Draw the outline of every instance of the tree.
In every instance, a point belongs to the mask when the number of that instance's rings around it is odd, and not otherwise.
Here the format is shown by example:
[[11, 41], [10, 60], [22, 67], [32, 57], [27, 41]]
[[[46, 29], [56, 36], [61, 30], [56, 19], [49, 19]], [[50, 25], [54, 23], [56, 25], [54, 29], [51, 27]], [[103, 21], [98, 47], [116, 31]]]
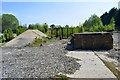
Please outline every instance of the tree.
[[83, 26], [80, 26], [79, 28], [79, 32], [85, 32], [85, 30]]
[[38, 23], [35, 24], [36, 27], [34, 28], [40, 29], [38, 28], [43, 27]]
[[99, 26], [97, 25], [102, 26], [103, 26], [101, 19], [96, 15], [94, 15], [96, 14], [92, 15], [89, 19], [84, 22], [83, 26], [84, 26], [86, 30], [90, 30], [89, 29], [94, 26]]
[[51, 33], [52, 35], [55, 27], [55, 26], [53, 23], [51, 26], [50, 24]]
[[[111, 19], [114, 18], [115, 18], [115, 17], [117, 13], [117, 8], [112, 8], [108, 13], [106, 11], [103, 15], [102, 14], [100, 18], [101, 18], [103, 25], [107, 25], [110, 24]], [[115, 19], [115, 21], [116, 21], [116, 20]]]
[[65, 25], [65, 28], [69, 28], [69, 25]]
[[91, 25], [90, 26], [98, 25], [102, 26], [102, 22], [100, 18], [96, 15], [95, 14], [93, 15], [89, 18], [89, 21]]
[[45, 30], [45, 33], [49, 30], [48, 25], [47, 23], [44, 23], [43, 26]]
[[6, 42], [4, 41], [6, 40], [3, 34], [0, 38], [0, 43]]
[[44, 33], [45, 33], [45, 31], [44, 27], [41, 26], [41, 28], [40, 26], [38, 30]]
[[2, 16], [0, 14], [0, 32], [2, 32]]
[[15, 32], [17, 27], [18, 27], [19, 23], [18, 19], [14, 16], [15, 15], [10, 14], [3, 14], [2, 17], [2, 31], [3, 33], [5, 29], [13, 29], [11, 30]]
[[83, 23], [83, 25], [87, 31], [90, 27], [89, 24], [90, 26], [90, 24], [88, 20], [84, 20], [86, 21]]
[[107, 12], [106, 12], [99, 18], [101, 18], [103, 25], [108, 25], [109, 23], [108, 17], [109, 17]]
[[4, 34], [5, 40], [6, 42], [12, 40], [14, 37], [14, 33], [13, 35], [12, 29], [6, 29], [5, 31], [4, 29]]
[[32, 29], [32, 24], [29, 24], [28, 29]]
[[27, 27], [23, 25], [24, 26], [18, 26], [18, 29], [17, 27], [16, 32], [17, 36], [26, 31], [27, 29]]
[[120, 9], [119, 9], [116, 14], [115, 19], [115, 24], [116, 28], [120, 29]]
[[55, 25], [53, 24], [49, 26], [51, 27], [49, 28], [54, 29], [55, 27]]
[[115, 21], [113, 17], [110, 21], [110, 24], [109, 25], [111, 26], [110, 30], [115, 30]]

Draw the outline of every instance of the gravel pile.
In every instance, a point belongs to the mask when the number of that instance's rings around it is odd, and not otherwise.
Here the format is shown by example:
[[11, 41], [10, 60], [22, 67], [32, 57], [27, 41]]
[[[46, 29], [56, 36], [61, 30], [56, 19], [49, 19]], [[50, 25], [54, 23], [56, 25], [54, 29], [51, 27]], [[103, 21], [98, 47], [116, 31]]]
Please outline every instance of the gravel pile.
[[21, 47], [25, 46], [29, 43], [33, 42], [36, 37], [39, 38], [43, 39], [41, 38], [43, 37], [47, 37], [47, 35], [38, 30], [28, 30], [24, 32], [16, 37], [12, 40], [8, 42], [3, 46], [8, 47]]
[[64, 45], [62, 43], [58, 42], [50, 42], [40, 47], [35, 47], [33, 48], [27, 47], [19, 49], [17, 48], [3, 48], [2, 51], [2, 76], [6, 78], [10, 77], [11, 78], [43, 78], [47, 78], [52, 77], [59, 73], [65, 73], [69, 74], [74, 73], [78, 68], [79, 70], [80, 65], [76, 62], [77, 60], [77, 59], [65, 56], [65, 54], [68, 52], [64, 49]]

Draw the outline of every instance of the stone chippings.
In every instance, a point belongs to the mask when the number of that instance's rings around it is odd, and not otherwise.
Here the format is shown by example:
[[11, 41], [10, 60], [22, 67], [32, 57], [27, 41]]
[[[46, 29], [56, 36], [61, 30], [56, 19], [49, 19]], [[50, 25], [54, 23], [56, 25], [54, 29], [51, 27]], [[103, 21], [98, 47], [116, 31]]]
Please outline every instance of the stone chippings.
[[113, 33], [113, 44], [117, 45], [112, 49], [107, 52], [111, 53], [107, 55], [109, 57], [117, 60], [119, 63], [120, 65], [120, 32], [116, 33]]
[[[63, 73], [68, 74], [74, 73], [75, 71], [79, 69], [80, 65], [76, 62], [77, 60], [77, 59], [65, 56], [65, 54], [68, 52], [64, 49], [64, 45], [59, 42], [50, 42], [48, 43], [47, 43], [41, 47], [37, 47], [29, 48], [31, 47], [17, 48], [2, 48], [2, 77], [7, 78], [39, 78], [47, 78], [52, 77], [59, 73]], [[52, 45], [48, 46], [49, 44], [54, 44]]]

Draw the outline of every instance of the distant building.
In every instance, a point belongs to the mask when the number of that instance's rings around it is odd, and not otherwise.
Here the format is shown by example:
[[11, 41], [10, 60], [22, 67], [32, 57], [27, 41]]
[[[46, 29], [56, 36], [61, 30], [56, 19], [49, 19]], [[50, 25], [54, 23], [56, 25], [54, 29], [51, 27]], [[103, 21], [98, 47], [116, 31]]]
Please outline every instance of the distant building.
[[118, 3], [118, 9], [120, 9], [120, 0]]

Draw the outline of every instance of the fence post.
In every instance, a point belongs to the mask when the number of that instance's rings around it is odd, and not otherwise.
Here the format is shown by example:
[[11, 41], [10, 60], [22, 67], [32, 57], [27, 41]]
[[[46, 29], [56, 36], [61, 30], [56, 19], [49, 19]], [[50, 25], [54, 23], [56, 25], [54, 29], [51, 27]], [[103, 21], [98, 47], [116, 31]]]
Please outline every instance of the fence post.
[[62, 38], [63, 40], [63, 28], [61, 26], [61, 30]]
[[58, 37], [58, 33], [57, 35], [58, 31], [56, 27], [55, 30], [56, 28], [56, 38]]
[[72, 35], [74, 32], [73, 31], [73, 27], [72, 30]]
[[53, 29], [51, 27], [51, 39], [52, 37]]
[[68, 37], [68, 26], [67, 28], [67, 39]]

